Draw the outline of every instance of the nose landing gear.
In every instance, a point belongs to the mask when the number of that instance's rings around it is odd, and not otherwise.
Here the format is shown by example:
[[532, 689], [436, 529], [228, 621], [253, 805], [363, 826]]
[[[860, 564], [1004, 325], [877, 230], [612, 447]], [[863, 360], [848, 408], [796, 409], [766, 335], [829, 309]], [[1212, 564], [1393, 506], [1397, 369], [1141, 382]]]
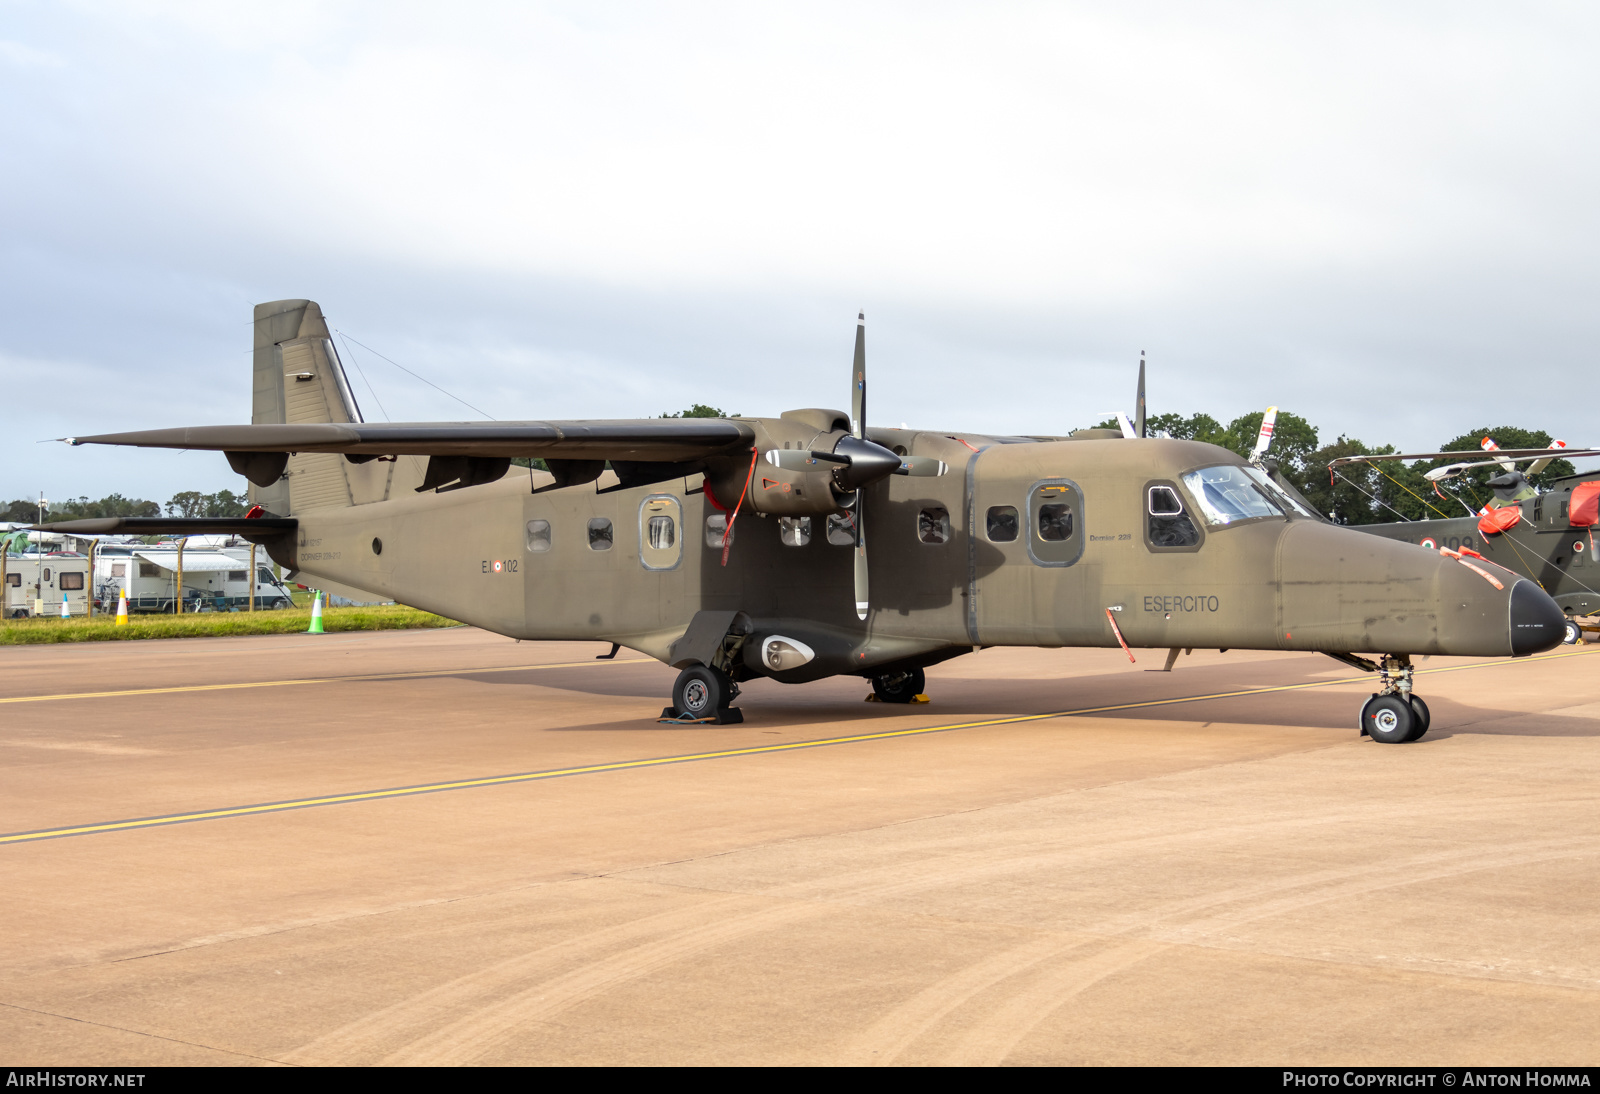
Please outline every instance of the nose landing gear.
[[1414, 669], [1407, 656], [1385, 655], [1373, 669], [1380, 674], [1380, 690], [1364, 704], [1361, 714], [1361, 733], [1381, 743], [1404, 743], [1420, 739], [1431, 725], [1431, 713], [1423, 700], [1411, 693]]

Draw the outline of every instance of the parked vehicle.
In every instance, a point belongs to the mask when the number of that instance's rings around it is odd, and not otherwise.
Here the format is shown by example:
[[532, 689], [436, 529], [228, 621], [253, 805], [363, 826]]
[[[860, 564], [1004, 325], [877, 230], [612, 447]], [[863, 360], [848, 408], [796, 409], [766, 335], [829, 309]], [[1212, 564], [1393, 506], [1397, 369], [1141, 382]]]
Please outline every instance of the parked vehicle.
[[71, 552], [36, 552], [9, 554], [6, 559], [6, 575], [3, 593], [3, 615], [8, 618], [24, 618], [36, 615], [57, 617], [61, 615], [64, 596], [70, 616], [85, 616], [88, 612], [88, 557]]
[[[177, 586], [178, 551], [175, 545], [138, 545], [102, 544], [95, 557], [95, 599], [106, 611], [115, 610], [121, 591], [128, 591], [130, 613], [172, 613], [179, 594]], [[185, 613], [212, 611], [240, 611], [249, 608], [250, 578], [248, 556], [243, 560], [217, 549], [184, 549], [182, 560], [183, 586], [183, 609]], [[266, 566], [258, 564], [255, 576], [255, 607], [259, 610], [283, 609], [292, 606], [291, 592]]]

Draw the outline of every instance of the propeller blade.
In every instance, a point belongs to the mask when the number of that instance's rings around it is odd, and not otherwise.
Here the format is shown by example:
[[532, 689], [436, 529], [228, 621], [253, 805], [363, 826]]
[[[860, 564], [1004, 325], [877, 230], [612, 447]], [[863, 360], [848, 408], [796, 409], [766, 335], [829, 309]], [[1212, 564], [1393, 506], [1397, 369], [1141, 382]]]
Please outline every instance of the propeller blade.
[[852, 417], [855, 437], [864, 441], [866, 434], [865, 331], [864, 312], [860, 312], [858, 316], [852, 371]]
[[902, 458], [901, 467], [893, 473], [915, 477], [936, 477], [945, 474], [948, 466], [942, 461], [930, 457], [908, 456]]
[[1136, 437], [1143, 438], [1147, 436], [1146, 390], [1145, 369], [1145, 353], [1141, 350], [1136, 398], [1135, 416], [1133, 424]]
[[819, 470], [818, 463], [808, 451], [795, 449], [776, 449], [767, 451], [764, 457], [769, 464], [782, 469], [796, 471], [812, 471]]
[[1255, 445], [1250, 457], [1252, 463], [1259, 462], [1270, 446], [1273, 436], [1278, 407], [1270, 406], [1265, 412]]
[[774, 449], [767, 452], [764, 458], [772, 465], [786, 470], [812, 472], [826, 469], [820, 465], [848, 465], [852, 462], [850, 456], [823, 451], [809, 451], [798, 449]]
[[854, 554], [854, 575], [855, 609], [859, 620], [866, 621], [869, 609], [868, 566], [862, 517], [864, 508], [858, 501], [855, 516], [857, 542]]

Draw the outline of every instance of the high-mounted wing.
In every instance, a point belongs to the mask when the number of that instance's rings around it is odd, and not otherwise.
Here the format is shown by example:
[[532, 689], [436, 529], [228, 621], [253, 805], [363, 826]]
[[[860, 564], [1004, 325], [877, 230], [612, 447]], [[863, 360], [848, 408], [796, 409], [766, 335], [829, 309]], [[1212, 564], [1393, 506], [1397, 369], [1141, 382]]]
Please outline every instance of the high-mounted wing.
[[337, 453], [354, 462], [405, 455], [501, 461], [523, 457], [599, 465], [608, 459], [619, 464], [684, 464], [746, 448], [756, 439], [752, 427], [736, 420], [680, 418], [576, 421], [424, 423], [323, 423], [199, 426], [64, 438], [67, 443], [223, 451], [236, 471], [262, 487], [278, 480], [290, 453]]

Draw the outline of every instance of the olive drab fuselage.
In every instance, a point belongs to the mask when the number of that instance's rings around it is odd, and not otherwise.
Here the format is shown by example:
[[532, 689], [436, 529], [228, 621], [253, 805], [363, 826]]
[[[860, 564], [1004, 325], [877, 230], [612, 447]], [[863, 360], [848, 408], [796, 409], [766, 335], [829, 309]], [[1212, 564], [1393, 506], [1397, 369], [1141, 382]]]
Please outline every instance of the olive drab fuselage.
[[[942, 476], [886, 478], [843, 500], [830, 488], [826, 470], [791, 472], [762, 457], [769, 449], [824, 448], [849, 426], [837, 411], [800, 411], [774, 419], [740, 419], [755, 430], [756, 444], [691, 476], [622, 489], [609, 472], [593, 483], [557, 488], [549, 474], [515, 467], [499, 481], [441, 493], [390, 492], [391, 500], [293, 511], [299, 524], [289, 564], [306, 576], [351, 585], [519, 639], [610, 641], [667, 661], [699, 612], [745, 613], [756, 641], [771, 633], [799, 640], [817, 653], [807, 664], [778, 672], [746, 656], [747, 671], [792, 681], [931, 663], [984, 646], [1117, 646], [1117, 630], [1129, 646], [1317, 650], [1344, 653], [1506, 655], [1548, 647], [1555, 637], [1516, 632], [1514, 576], [1486, 576], [1416, 544], [1393, 542], [1298, 515], [1275, 515], [1217, 525], [1207, 523], [1183, 476], [1199, 468], [1246, 465], [1236, 454], [1210, 445], [1167, 439], [1035, 439], [873, 428], [870, 439], [900, 454], [936, 458], [948, 468]], [[851, 567], [857, 519], [871, 548], [871, 606], [865, 622], [855, 616]], [[1176, 497], [1193, 522], [1193, 543], [1163, 543], [1156, 514]]]

